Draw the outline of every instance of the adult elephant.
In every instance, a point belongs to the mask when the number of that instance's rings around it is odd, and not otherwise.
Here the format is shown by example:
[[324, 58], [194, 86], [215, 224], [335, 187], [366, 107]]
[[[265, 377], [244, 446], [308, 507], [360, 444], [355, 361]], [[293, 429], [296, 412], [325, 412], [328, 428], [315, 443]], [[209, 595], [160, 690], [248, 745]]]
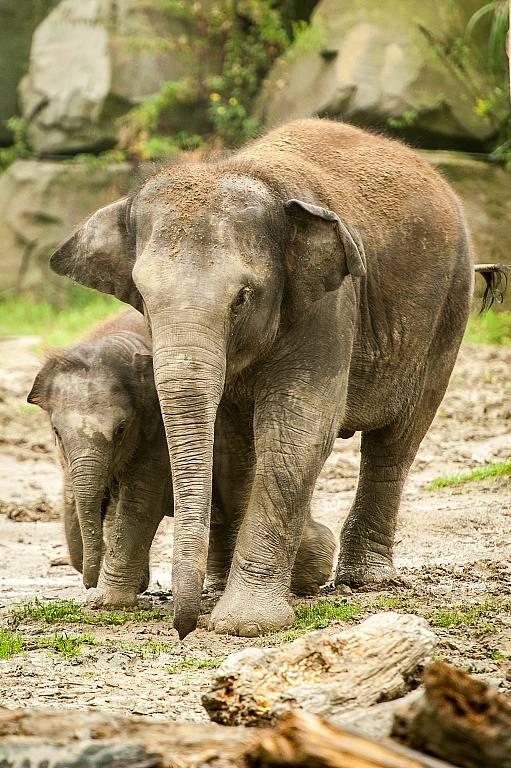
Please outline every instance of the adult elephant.
[[405, 477], [445, 391], [467, 320], [473, 280], [467, 232], [459, 202], [443, 178], [407, 146], [346, 124], [314, 119], [294, 122], [273, 131], [224, 160], [179, 165], [162, 170], [145, 182], [137, 193], [98, 211], [51, 258], [52, 269], [88, 286], [114, 295], [144, 312], [152, 333], [155, 377], [168, 441], [174, 486], [176, 520], [173, 571], [174, 624], [182, 638], [196, 626], [207, 559], [213, 468], [229, 525], [239, 529], [226, 588], [211, 617], [211, 627], [218, 632], [250, 636], [289, 624], [294, 616], [286, 597], [315, 482], [337, 436], [362, 431], [361, 466], [356, 496], [342, 531], [336, 583], [360, 584], [393, 578], [392, 550], [397, 510]]

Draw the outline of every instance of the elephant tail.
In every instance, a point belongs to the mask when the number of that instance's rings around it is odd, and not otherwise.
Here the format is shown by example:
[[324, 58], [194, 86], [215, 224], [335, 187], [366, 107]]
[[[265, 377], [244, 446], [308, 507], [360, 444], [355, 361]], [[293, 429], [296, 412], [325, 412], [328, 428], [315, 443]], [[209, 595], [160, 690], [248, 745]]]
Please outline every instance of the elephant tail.
[[475, 272], [480, 273], [484, 278], [486, 285], [482, 300], [481, 313], [489, 309], [495, 303], [501, 303], [503, 302], [508, 282], [508, 276], [511, 272], [511, 267], [499, 264], [477, 264], [474, 266]]

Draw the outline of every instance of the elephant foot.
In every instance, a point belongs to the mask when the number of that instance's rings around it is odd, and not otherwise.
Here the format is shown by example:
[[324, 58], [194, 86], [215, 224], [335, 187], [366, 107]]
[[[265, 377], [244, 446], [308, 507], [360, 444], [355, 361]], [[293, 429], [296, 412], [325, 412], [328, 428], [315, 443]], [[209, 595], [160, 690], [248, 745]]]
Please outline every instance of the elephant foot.
[[223, 592], [226, 586], [227, 578], [224, 574], [211, 574], [207, 573], [206, 576], [204, 586], [204, 590], [208, 592]]
[[219, 634], [225, 634], [246, 637], [254, 637], [281, 629], [290, 626], [294, 619], [294, 611], [284, 598], [275, 599], [271, 594], [265, 594], [243, 591], [232, 593], [225, 592], [213, 610], [209, 624], [209, 629]]
[[320, 588], [331, 578], [335, 541], [333, 534], [327, 527], [315, 521], [310, 520], [304, 532], [292, 572], [291, 583], [291, 591], [297, 595], [316, 595]]
[[391, 561], [384, 560], [363, 566], [359, 565], [349, 565], [340, 560], [339, 561], [334, 582], [336, 586], [346, 585], [354, 588], [367, 587], [380, 587], [386, 584], [400, 584], [401, 581], [397, 571]]
[[138, 598], [136, 593], [129, 591], [124, 591], [112, 588], [103, 588], [88, 589], [85, 603], [85, 607], [95, 610], [107, 608], [124, 609], [134, 609], [132, 608], [144, 609], [153, 607], [150, 598]]

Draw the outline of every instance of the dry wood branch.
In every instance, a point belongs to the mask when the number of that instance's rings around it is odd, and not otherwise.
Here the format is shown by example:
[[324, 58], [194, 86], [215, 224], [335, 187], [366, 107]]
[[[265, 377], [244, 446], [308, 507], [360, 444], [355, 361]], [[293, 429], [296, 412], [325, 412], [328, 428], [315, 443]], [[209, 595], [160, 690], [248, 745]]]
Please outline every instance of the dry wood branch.
[[511, 768], [511, 702], [494, 688], [443, 662], [435, 662], [424, 676], [425, 694], [407, 709], [396, 714], [392, 734], [411, 746], [455, 763], [463, 768]]
[[273, 730], [266, 730], [262, 732], [260, 740], [246, 756], [248, 768], [430, 768], [452, 768], [445, 763], [405, 748], [386, 743], [378, 743], [367, 740], [362, 737], [334, 727], [317, 717], [308, 713], [297, 711], [284, 716], [278, 726]]
[[435, 645], [435, 637], [422, 618], [389, 612], [374, 615], [359, 625], [334, 634], [323, 631], [315, 632], [277, 649], [262, 649], [250, 648], [230, 655], [218, 670], [210, 692], [203, 697], [203, 703], [211, 719], [225, 725], [266, 725], [275, 723], [286, 712], [299, 708], [339, 721], [339, 715], [400, 697], [414, 687], [421, 676], [422, 670]]

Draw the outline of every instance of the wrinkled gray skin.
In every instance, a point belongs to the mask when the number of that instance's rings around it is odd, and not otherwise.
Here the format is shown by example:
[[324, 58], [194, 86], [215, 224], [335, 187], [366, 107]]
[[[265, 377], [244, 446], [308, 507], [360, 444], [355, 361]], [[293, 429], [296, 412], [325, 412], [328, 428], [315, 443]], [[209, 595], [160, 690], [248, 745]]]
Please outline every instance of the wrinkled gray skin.
[[171, 460], [176, 516], [173, 570], [174, 624], [182, 638], [196, 626], [206, 568], [213, 481], [236, 541], [225, 592], [212, 613], [210, 627], [217, 632], [251, 636], [290, 624], [294, 618], [287, 596], [316, 480], [336, 438], [362, 430], [360, 475], [355, 499], [342, 533], [335, 583], [366, 584], [394, 578], [392, 551], [396, 518], [403, 484], [420, 443], [445, 392], [468, 316], [473, 280], [467, 234], [459, 202], [444, 180], [408, 147], [347, 125], [315, 119], [283, 125], [225, 160], [172, 167], [147, 180], [137, 194], [100, 210], [51, 257], [54, 271], [116, 296], [144, 312], [152, 333], [155, 376]]
[[[170, 465], [153, 375], [149, 339], [143, 317], [136, 311], [130, 310], [102, 324], [85, 340], [72, 347], [53, 354], [47, 361], [35, 379], [28, 401], [40, 405], [49, 415], [63, 472], [63, 519], [71, 563], [82, 574], [85, 587], [96, 587], [99, 578], [101, 591], [113, 605], [129, 605], [135, 601], [137, 593], [145, 591], [149, 581], [149, 551], [157, 526], [171, 505]], [[106, 549], [103, 540], [103, 528], [109, 528]], [[106, 553], [100, 576], [104, 549]]]
[[[96, 607], [104, 605], [123, 607], [137, 604], [137, 593], [146, 591], [149, 581], [149, 549], [162, 516], [172, 512], [172, 492], [168, 454], [152, 369], [151, 343], [143, 316], [135, 310], [129, 310], [101, 324], [83, 341], [51, 357], [36, 378], [28, 401], [42, 406], [49, 414], [63, 473], [63, 519], [71, 564], [83, 575], [86, 588], [99, 587], [88, 594], [88, 603]], [[301, 555], [293, 572], [292, 587], [297, 594], [313, 594], [330, 576], [334, 544], [331, 532], [319, 523], [308, 520], [301, 546]], [[234, 546], [233, 532], [221, 508], [220, 498], [216, 498], [213, 507], [206, 585], [211, 589], [224, 589]]]

